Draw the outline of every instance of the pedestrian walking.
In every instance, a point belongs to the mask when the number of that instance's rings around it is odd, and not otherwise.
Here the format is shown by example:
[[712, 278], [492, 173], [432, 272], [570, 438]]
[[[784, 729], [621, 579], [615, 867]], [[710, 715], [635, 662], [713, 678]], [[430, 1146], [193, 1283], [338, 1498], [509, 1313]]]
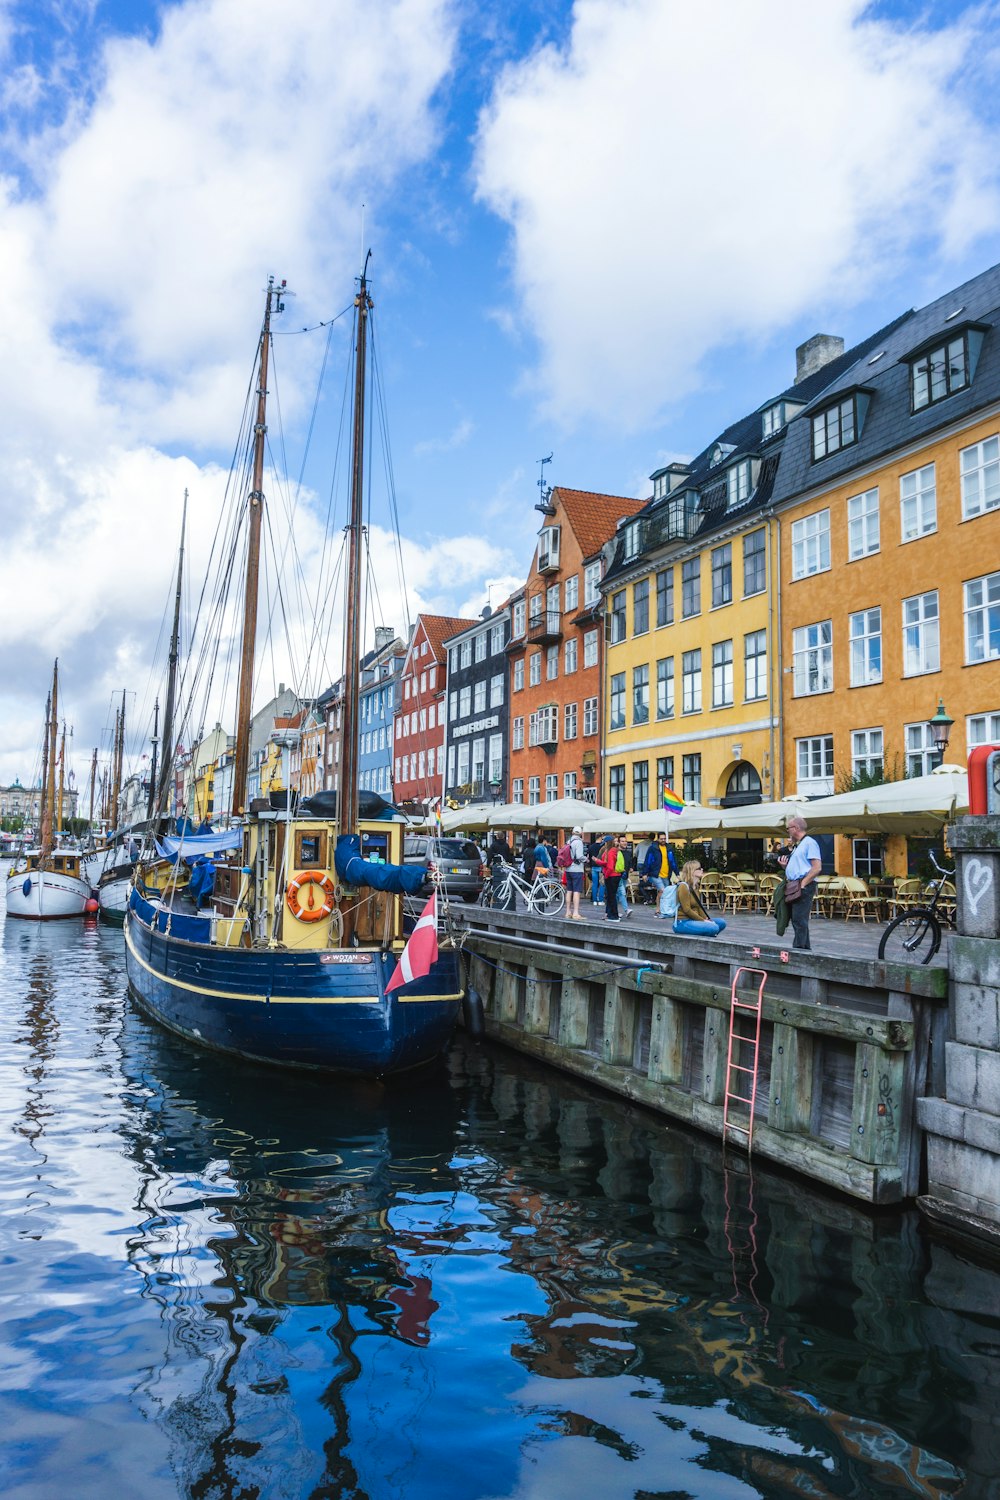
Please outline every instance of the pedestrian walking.
[[[815, 882], [822, 869], [820, 851], [816, 840], [807, 834], [807, 824], [804, 818], [796, 817], [788, 821], [788, 830], [791, 852], [786, 856], [779, 856], [779, 863], [784, 863], [785, 881], [783, 890], [779, 887], [779, 892], [789, 912], [794, 933], [793, 948], [807, 951], [811, 949], [809, 926], [811, 908], [815, 894]], [[777, 895], [775, 905], [780, 904]]]

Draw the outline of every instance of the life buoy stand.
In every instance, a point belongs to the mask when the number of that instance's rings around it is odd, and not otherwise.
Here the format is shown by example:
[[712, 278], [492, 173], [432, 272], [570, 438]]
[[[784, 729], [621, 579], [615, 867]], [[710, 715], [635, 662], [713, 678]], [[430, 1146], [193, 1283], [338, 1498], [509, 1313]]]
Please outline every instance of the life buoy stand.
[[[328, 918], [334, 909], [336, 889], [329, 875], [321, 871], [306, 871], [293, 876], [286, 889], [286, 900], [293, 917], [304, 922], [315, 922]], [[322, 900], [317, 902], [314, 887], [318, 887], [322, 894]], [[303, 887], [306, 893], [302, 897]]]

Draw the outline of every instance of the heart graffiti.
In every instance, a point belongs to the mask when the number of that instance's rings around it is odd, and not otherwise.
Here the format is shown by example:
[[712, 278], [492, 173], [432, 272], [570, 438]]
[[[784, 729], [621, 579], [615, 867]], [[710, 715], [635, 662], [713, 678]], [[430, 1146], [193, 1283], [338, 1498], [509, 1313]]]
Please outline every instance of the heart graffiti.
[[965, 895], [973, 916], [977, 914], [978, 906], [993, 884], [993, 872], [990, 866], [977, 859], [970, 859], [965, 866], [963, 880]]

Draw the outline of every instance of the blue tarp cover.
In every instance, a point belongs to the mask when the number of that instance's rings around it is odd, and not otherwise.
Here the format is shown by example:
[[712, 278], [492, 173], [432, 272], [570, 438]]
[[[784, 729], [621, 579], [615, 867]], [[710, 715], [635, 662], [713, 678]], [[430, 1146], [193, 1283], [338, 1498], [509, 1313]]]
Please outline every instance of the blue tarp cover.
[[179, 852], [185, 861], [189, 861], [201, 855], [209, 855], [227, 850], [234, 850], [242, 848], [242, 830], [238, 828], [216, 833], [199, 834], [187, 834], [183, 839], [166, 835], [157, 842], [158, 852], [164, 857], [172, 857]]
[[337, 875], [345, 884], [355, 887], [366, 886], [376, 890], [399, 894], [418, 894], [422, 888], [426, 873], [423, 864], [400, 865], [364, 860], [360, 854], [360, 839], [357, 834], [338, 836], [335, 852], [335, 867]]

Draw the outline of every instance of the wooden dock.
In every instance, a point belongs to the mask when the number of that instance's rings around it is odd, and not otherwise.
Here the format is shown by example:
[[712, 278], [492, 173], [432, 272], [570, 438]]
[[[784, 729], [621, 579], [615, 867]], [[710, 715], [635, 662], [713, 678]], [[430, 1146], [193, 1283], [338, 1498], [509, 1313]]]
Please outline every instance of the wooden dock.
[[[681, 937], [643, 908], [619, 924], [605, 923], [602, 909], [590, 908], [581, 922], [453, 906], [466, 955], [468, 984], [482, 997], [488, 1035], [519, 1050], [715, 1136], [722, 1136], [733, 977], [741, 966], [766, 969], [752, 1151], [811, 1179], [870, 1203], [888, 1204], [914, 1197], [920, 1189], [920, 1138], [915, 1101], [940, 1091], [947, 1024], [948, 973], [945, 966], [913, 967], [882, 964], [876, 957], [880, 927], [818, 919], [813, 923], [813, 953], [796, 952], [777, 938], [769, 918], [734, 917], [720, 939]], [[745, 1149], [747, 1133], [731, 1131], [731, 1140]]]

